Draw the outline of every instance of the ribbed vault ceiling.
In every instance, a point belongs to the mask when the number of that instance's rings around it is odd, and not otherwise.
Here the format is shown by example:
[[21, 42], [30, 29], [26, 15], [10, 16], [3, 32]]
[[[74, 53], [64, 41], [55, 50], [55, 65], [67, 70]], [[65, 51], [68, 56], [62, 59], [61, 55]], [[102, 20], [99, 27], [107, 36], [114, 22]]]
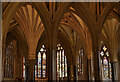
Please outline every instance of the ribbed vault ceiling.
[[15, 19], [20, 25], [20, 27], [24, 33], [26, 38], [27, 38], [28, 45], [29, 43], [30, 45], [28, 46], [36, 45], [32, 47], [33, 49], [31, 50], [36, 49], [35, 46], [36, 48], [39, 39], [41, 35], [44, 30], [44, 27], [41, 19], [39, 15], [35, 9], [35, 8], [28, 4], [23, 6], [16, 12]]
[[[75, 3], [69, 7], [68, 11], [65, 12], [60, 22], [59, 27], [59, 31], [62, 32], [63, 36], [63, 37], [67, 38], [70, 43], [72, 44], [72, 48], [73, 47], [80, 43], [80, 45], [84, 45], [86, 48], [87, 49], [92, 49], [92, 41], [91, 37], [94, 35], [91, 35], [92, 30], [91, 32], [90, 28], [91, 29], [96, 33], [98, 32], [96, 32], [99, 27], [94, 27], [94, 23], [93, 26], [87, 27], [90, 24], [86, 22], [86, 19], [89, 19], [91, 18], [91, 20], [89, 20], [87, 21], [91, 23], [92, 22], [98, 24], [99, 24], [99, 21], [98, 21], [100, 17], [104, 12], [106, 8], [107, 5], [108, 7], [108, 3], [97, 3], [95, 8], [94, 6], [92, 5], [96, 3], [89, 3], [85, 2], [87, 3]], [[32, 45], [36, 45], [37, 47], [37, 44], [44, 30], [45, 29], [42, 21], [40, 16], [35, 8], [28, 3], [26, 3], [26, 4], [19, 8], [16, 13], [14, 17], [12, 19], [10, 23], [10, 27], [8, 28], [12, 29], [16, 27], [17, 26], [19, 26], [19, 30], [22, 30], [23, 33], [27, 39], [27, 40], [28, 43], [32, 43]], [[112, 14], [111, 17], [112, 15], [115, 19], [107, 20], [104, 25], [102, 31], [103, 36], [106, 41], [111, 40], [111, 41], [115, 40], [115, 42], [118, 42], [120, 37], [119, 16], [120, 18], [120, 7], [119, 5], [120, 3], [119, 3], [115, 5], [115, 6], [109, 15]], [[55, 17], [57, 10], [58, 12], [61, 7], [61, 3], [54, 2], [54, 3], [49, 2], [45, 3], [43, 1], [44, 6], [46, 7], [47, 11], [52, 19], [53, 17], [54, 19], [54, 15]], [[6, 8], [7, 10], [7, 6], [10, 4], [6, 2], [4, 2], [2, 8], [3, 6], [3, 13]], [[81, 13], [83, 13], [87, 16], [88, 16], [87, 18], [83, 20], [83, 18], [80, 18], [79, 14]], [[79, 10], [82, 10], [82, 7], [84, 12], [80, 12]], [[89, 16], [93, 16], [93, 19], [91, 17]], [[85, 15], [81, 16], [84, 17], [84, 16]], [[35, 46], [34, 47], [35, 50]]]

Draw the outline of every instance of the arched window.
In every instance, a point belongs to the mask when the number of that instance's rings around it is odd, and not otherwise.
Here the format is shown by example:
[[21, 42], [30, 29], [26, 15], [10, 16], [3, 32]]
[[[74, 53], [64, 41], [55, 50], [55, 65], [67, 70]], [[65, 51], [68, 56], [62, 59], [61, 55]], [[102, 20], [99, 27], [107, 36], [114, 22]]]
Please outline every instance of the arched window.
[[112, 79], [112, 72], [110, 60], [109, 55], [108, 48], [107, 50], [106, 46], [103, 46], [100, 52], [100, 61], [101, 65], [100, 65], [102, 72], [102, 76], [103, 80], [108, 80]]
[[14, 73], [14, 61], [15, 49], [15, 45], [16, 47], [15, 42], [14, 40], [10, 42], [6, 48], [6, 51], [4, 59], [4, 77], [7, 78], [13, 78], [14, 76], [13, 77]]
[[80, 48], [79, 53], [77, 60], [77, 67], [78, 75], [83, 74], [83, 49], [81, 49]]
[[46, 50], [44, 45], [43, 44], [39, 52], [38, 53], [37, 58], [38, 56], [38, 61], [36, 66], [35, 64], [35, 76], [37, 79], [46, 78]]
[[60, 78], [67, 77], [67, 59], [64, 53], [64, 51], [63, 47], [60, 46], [62, 45], [58, 44], [57, 47], [57, 77]]

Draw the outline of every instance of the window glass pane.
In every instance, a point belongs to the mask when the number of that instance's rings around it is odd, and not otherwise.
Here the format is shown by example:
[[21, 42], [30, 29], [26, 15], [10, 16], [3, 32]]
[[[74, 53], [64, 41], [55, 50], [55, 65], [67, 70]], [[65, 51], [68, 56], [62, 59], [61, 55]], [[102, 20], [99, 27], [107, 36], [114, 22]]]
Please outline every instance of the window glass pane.
[[103, 63], [104, 61], [104, 79], [108, 79], [108, 62], [105, 56]]
[[61, 76], [59, 75], [60, 73], [59, 74], [60, 70], [60, 66], [58, 65], [60, 65], [60, 61], [59, 54], [60, 54], [58, 50], [57, 52], [57, 76]]
[[65, 77], [67, 77], [67, 60], [65, 55]]
[[41, 53], [39, 51], [38, 58], [38, 65], [41, 65]]
[[[14, 40], [9, 43], [8, 44], [6, 48], [6, 50], [5, 50], [6, 52], [5, 52], [5, 56], [4, 56], [4, 76], [5, 78], [13, 78], [14, 75], [14, 54], [16, 54], [17, 52], [15, 52], [15, 50], [17, 47], [16, 47], [16, 41]], [[24, 68], [26, 68], [23, 66], [23, 71], [24, 71]], [[24, 74], [24, 72], [23, 73]], [[23, 76], [24, 76], [24, 75]]]
[[80, 48], [78, 57], [77, 61], [77, 65], [78, 75], [81, 74], [83, 74], [83, 49], [81, 49]]
[[104, 46], [103, 48], [104, 52], [108, 49]]
[[37, 65], [35, 65], [35, 77], [37, 77]]
[[23, 58], [23, 78], [25, 78], [25, 58]]
[[66, 56], [65, 56], [63, 47], [62, 47], [59, 45], [61, 44], [57, 45], [57, 77], [63, 78], [61, 77], [67, 77], [67, 63]]
[[104, 71], [101, 73], [103, 77], [104, 80], [108, 80], [112, 79], [112, 75], [111, 66], [109, 55], [109, 51], [108, 53], [106, 46], [103, 46], [100, 52], [101, 56], [100, 54], [100, 60], [101, 66], [99, 66], [104, 68], [100, 69]]
[[65, 64], [64, 59], [64, 50], [62, 50], [62, 75], [64, 78], [64, 62]]
[[41, 48], [40, 49], [40, 50], [38, 54], [38, 58], [37, 71], [36, 70], [37, 74], [37, 77], [40, 78], [45, 78], [46, 76], [46, 50], [44, 45], [43, 44]]

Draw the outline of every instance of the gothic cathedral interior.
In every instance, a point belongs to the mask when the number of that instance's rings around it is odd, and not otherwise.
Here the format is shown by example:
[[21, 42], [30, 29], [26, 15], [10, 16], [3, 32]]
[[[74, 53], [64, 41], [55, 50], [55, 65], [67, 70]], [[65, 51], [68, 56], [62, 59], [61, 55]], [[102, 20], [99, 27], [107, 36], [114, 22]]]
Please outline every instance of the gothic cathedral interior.
[[1, 2], [0, 4], [1, 8], [1, 12], [0, 21], [2, 25], [0, 27], [0, 37], [1, 35], [0, 42], [0, 71], [0, 81], [23, 81], [27, 82], [30, 80], [39, 82], [43, 81], [54, 80], [57, 82], [65, 80], [66, 81], [98, 80], [103, 81], [111, 81], [120, 80], [120, 2]]

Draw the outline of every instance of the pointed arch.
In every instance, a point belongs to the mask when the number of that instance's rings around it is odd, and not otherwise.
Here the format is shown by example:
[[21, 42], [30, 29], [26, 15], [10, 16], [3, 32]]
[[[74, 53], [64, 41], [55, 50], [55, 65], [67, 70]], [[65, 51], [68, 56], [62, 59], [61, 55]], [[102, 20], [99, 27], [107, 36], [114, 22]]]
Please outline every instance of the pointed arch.
[[101, 32], [105, 21], [106, 20], [108, 15], [113, 8], [116, 3], [112, 3], [111, 2], [107, 3], [107, 4], [99, 17], [98, 22], [97, 23], [99, 27], [98, 30], [99, 34]]

